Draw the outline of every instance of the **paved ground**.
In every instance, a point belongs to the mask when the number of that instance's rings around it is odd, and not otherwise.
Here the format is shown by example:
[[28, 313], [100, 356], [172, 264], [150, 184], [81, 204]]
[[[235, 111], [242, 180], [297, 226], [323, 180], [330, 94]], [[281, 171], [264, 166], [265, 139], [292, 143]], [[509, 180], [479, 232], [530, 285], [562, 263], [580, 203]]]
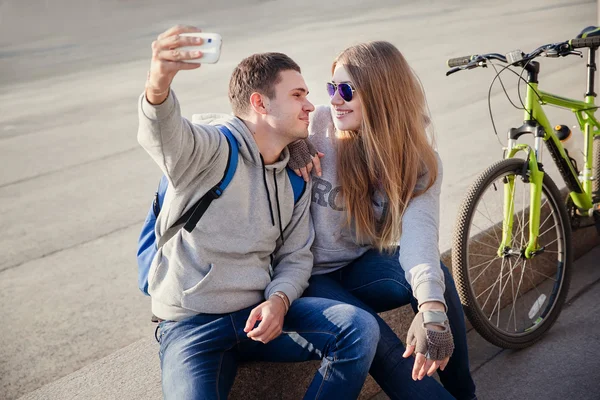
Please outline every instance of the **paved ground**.
[[[551, 400], [576, 399], [595, 400], [600, 389], [600, 383], [597, 378], [597, 362], [595, 354], [600, 350], [600, 320], [594, 316], [600, 311], [597, 299], [600, 295], [600, 269], [597, 261], [600, 256], [600, 244], [591, 251], [575, 261], [568, 299], [557, 322], [541, 341], [529, 348], [519, 351], [503, 350], [488, 343], [472, 330], [468, 334], [471, 367], [479, 399], [504, 400], [508, 399]], [[156, 344], [153, 338], [144, 338], [106, 357], [24, 396], [21, 400], [44, 400], [48, 399], [81, 400], [111, 399], [134, 400], [141, 398], [152, 400], [161, 400], [160, 372], [156, 357]], [[242, 370], [237, 379], [256, 379], [264, 381], [278, 378], [267, 374], [249, 375]], [[254, 387], [247, 381], [242, 384], [249, 391], [246, 397], [240, 397], [240, 389], [235, 398], [259, 398], [250, 389]], [[301, 373], [295, 377], [301, 380], [306, 371], [299, 368], [288, 373]], [[381, 393], [371, 400], [389, 400], [385, 394]], [[288, 395], [284, 398], [295, 398]]]
[[[324, 87], [334, 55], [348, 45], [364, 40], [385, 39], [397, 44], [419, 75], [426, 90], [437, 133], [437, 141], [445, 167], [440, 246], [448, 249], [456, 208], [468, 184], [483, 167], [502, 154], [490, 127], [486, 95], [493, 71], [474, 71], [445, 78], [445, 59], [466, 54], [497, 51], [530, 50], [544, 43], [569, 39], [596, 20], [596, 1], [588, 0], [477, 1], [473, 0], [380, 1], [376, 2], [306, 0], [300, 4], [292, 1], [222, 1], [217, 7], [198, 0], [164, 4], [156, 0], [115, 0], [78, 2], [74, 0], [24, 2], [9, 0], [0, 2], [0, 217], [3, 233], [0, 237], [0, 311], [4, 320], [0, 353], [0, 391], [9, 400], [63, 377], [148, 335], [148, 302], [136, 289], [135, 243], [160, 173], [136, 143], [136, 99], [143, 87], [152, 39], [173, 23], [192, 23], [224, 35], [222, 62], [177, 77], [174, 87], [183, 105], [184, 116], [203, 111], [227, 111], [226, 86], [231, 69], [244, 56], [257, 51], [285, 51], [301, 64], [315, 104], [326, 102]], [[568, 96], [581, 97], [585, 89], [584, 61], [574, 58], [542, 61], [542, 87]], [[512, 109], [498, 87], [493, 91], [492, 101], [501, 139], [509, 126], [519, 124], [521, 113]], [[575, 123], [570, 114], [551, 111], [552, 123]], [[514, 79], [506, 84], [514, 89]]]
[[[540, 342], [526, 349], [518, 351], [504, 350], [489, 344], [473, 330], [468, 333], [468, 337], [471, 365], [479, 399], [486, 400], [526, 399], [531, 400], [561, 400], [568, 399], [595, 400], [600, 397], [600, 380], [598, 380], [598, 369], [599, 363], [596, 355], [600, 352], [600, 319], [596, 317], [600, 311], [600, 263], [600, 246], [596, 248], [575, 262], [571, 287], [566, 305], [556, 323]], [[372, 400], [390, 400], [383, 393]]]

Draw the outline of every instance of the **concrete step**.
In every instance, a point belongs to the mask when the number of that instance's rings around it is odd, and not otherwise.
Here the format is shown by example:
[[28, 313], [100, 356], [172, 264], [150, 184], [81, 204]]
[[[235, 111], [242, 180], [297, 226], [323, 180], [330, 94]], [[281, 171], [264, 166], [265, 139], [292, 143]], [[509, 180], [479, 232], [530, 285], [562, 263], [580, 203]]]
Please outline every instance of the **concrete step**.
[[[152, 336], [138, 341], [118, 351], [71, 374], [22, 397], [23, 400], [60, 399], [102, 399], [137, 400], [141, 398], [150, 400], [162, 398], [160, 383], [160, 370], [158, 358], [158, 345]], [[260, 400], [271, 399], [295, 399], [302, 398], [304, 392], [318, 368], [319, 362], [293, 363], [266, 363], [259, 362], [240, 365], [230, 399]], [[573, 239], [576, 261], [569, 295], [571, 299], [586, 291], [591, 285], [600, 280], [600, 268], [596, 268], [600, 254], [600, 241], [593, 227], [575, 231]], [[468, 334], [472, 370], [476, 375], [478, 370], [505, 351], [486, 342], [473, 329]], [[403, 341], [414, 314], [408, 306], [381, 314]], [[375, 382], [369, 376], [359, 399], [387, 399]], [[441, 256], [446, 265], [450, 265], [450, 252], [448, 250]]]

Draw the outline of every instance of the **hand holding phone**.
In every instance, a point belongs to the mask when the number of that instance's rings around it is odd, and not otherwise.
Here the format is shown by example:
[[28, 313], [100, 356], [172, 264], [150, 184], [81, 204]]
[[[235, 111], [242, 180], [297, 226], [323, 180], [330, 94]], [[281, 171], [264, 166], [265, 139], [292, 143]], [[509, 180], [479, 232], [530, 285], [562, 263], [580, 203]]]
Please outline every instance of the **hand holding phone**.
[[220, 53], [222, 42], [220, 34], [215, 33], [193, 32], [189, 33], [180, 33], [179, 36], [184, 37], [197, 37], [203, 39], [203, 44], [196, 46], [185, 46], [180, 48], [181, 51], [198, 51], [202, 52], [202, 56], [200, 58], [181, 61], [188, 63], [209, 64], [217, 63], [220, 57]]
[[160, 104], [167, 98], [172, 81], [177, 73], [181, 70], [190, 70], [199, 68], [201, 63], [216, 63], [220, 57], [221, 39], [219, 34], [202, 33], [198, 27], [177, 25], [160, 34], [152, 44], [152, 59], [146, 82], [146, 97], [151, 104]]

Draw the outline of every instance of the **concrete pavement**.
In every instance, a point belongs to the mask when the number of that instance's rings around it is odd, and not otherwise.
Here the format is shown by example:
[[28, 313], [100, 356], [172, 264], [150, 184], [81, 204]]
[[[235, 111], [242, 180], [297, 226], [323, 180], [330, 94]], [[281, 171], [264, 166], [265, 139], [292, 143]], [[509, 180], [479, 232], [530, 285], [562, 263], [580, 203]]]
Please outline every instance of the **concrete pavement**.
[[[598, 247], [577, 261], [568, 302], [557, 322], [543, 339], [532, 347], [519, 351], [498, 350], [489, 361], [482, 362], [475, 370], [474, 375], [481, 399], [539, 399], [554, 400], [571, 399], [592, 400], [600, 398], [600, 380], [598, 376], [599, 361], [597, 355], [600, 351], [600, 303], [600, 248]], [[472, 332], [469, 337], [472, 352], [483, 355], [495, 351]]]
[[[518, 351], [501, 349], [488, 343], [473, 329], [468, 334], [471, 368], [477, 388], [477, 395], [480, 400], [507, 400], [511, 399], [544, 400], [562, 400], [567, 399], [596, 400], [600, 398], [600, 380], [598, 376], [599, 361], [597, 355], [600, 351], [600, 304], [600, 247], [596, 247], [575, 262], [570, 290], [567, 302], [556, 323], [539, 342], [528, 348]], [[379, 394], [372, 400], [389, 400], [384, 394]]]
[[[560, 400], [569, 399], [596, 400], [600, 391], [600, 381], [597, 377], [598, 363], [596, 354], [600, 351], [600, 320], [596, 317], [600, 311], [600, 263], [600, 245], [574, 262], [572, 281], [567, 302], [557, 322], [539, 342], [529, 348], [518, 351], [503, 350], [488, 343], [473, 330], [468, 333], [471, 366], [479, 400], [501, 400], [516, 399], [539, 400]], [[141, 398], [159, 400], [161, 396], [159, 367], [156, 353], [158, 345], [151, 339], [143, 339], [78, 371], [26, 395], [20, 400], [71, 399], [106, 399], [133, 400]], [[281, 396], [281, 379], [285, 379], [287, 384], [302, 386], [309, 383], [302, 378], [311, 376], [299, 372], [299, 365], [275, 364], [288, 372], [279, 377], [258, 375], [254, 378], [263, 381], [261, 385], [275, 385], [272, 393], [279, 393], [276, 398], [292, 399], [289, 393], [297, 388], [288, 388], [287, 395]], [[241, 391], [237, 381], [231, 398], [261, 399], [251, 391]], [[238, 376], [237, 380], [249, 378], [247, 365]], [[380, 393], [371, 400], [389, 400], [385, 394]], [[248, 389], [249, 381], [240, 386]], [[295, 374], [295, 379], [289, 379]]]
[[[436, 128], [438, 146], [445, 167], [440, 238], [440, 249], [447, 250], [458, 203], [476, 173], [503, 153], [489, 125], [487, 89], [493, 75], [490, 69], [444, 77], [446, 58], [481, 52], [506, 52], [519, 47], [526, 51], [545, 43], [573, 38], [584, 26], [596, 24], [595, 0], [507, 0], [503, 2], [463, 0], [381, 0], [376, 2], [307, 0], [299, 4], [293, 1], [229, 0], [213, 5], [206, 1], [115, 0], [89, 1], [62, 0], [29, 2], [9, 0], [0, 3], [0, 220], [3, 234], [0, 238], [0, 312], [5, 323], [0, 334], [4, 344], [0, 349], [0, 390], [4, 398], [12, 399], [68, 375], [150, 335], [147, 322], [149, 303], [136, 289], [135, 241], [160, 175], [158, 169], [136, 143], [136, 100], [143, 86], [149, 61], [149, 45], [156, 35], [175, 23], [191, 23], [223, 34], [224, 44], [221, 62], [177, 77], [174, 85], [186, 116], [205, 111], [228, 112], [226, 89], [230, 71], [243, 56], [260, 51], [284, 51], [301, 64], [315, 104], [328, 101], [322, 83], [329, 79], [330, 63], [339, 50], [360, 41], [383, 39], [398, 45], [423, 82]], [[585, 60], [574, 58], [542, 61], [541, 88], [581, 99], [585, 85]], [[508, 127], [520, 124], [521, 112], [513, 110], [498, 87], [491, 96], [501, 138]], [[572, 125], [574, 118], [568, 113], [549, 109], [552, 122]], [[507, 77], [506, 86], [513, 89], [517, 86]]]

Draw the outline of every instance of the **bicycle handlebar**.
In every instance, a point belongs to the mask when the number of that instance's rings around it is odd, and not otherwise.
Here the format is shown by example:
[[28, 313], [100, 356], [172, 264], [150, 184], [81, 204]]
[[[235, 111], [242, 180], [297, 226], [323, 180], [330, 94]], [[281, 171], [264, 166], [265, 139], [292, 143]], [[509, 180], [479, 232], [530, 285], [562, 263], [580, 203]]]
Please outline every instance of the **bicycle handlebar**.
[[507, 63], [507, 57], [498, 53], [490, 53], [488, 54], [479, 55], [475, 55], [460, 57], [451, 59], [447, 61], [448, 67], [452, 68], [446, 73], [446, 76], [450, 75], [461, 70], [474, 68], [478, 67], [481, 63], [485, 64], [485, 61], [492, 59]]
[[591, 48], [600, 46], [600, 36], [593, 36], [595, 37], [578, 38], [570, 40], [569, 43], [572, 49], [579, 48], [584, 48], [589, 47]]
[[454, 58], [447, 60], [447, 66], [450, 68], [467, 65], [468, 64], [474, 59], [478, 56], [476, 55], [469, 55], [471, 56], [466, 56]]
[[573, 39], [569, 41], [545, 45], [538, 48], [528, 54], [523, 53], [519, 51], [514, 51], [505, 56], [498, 53], [493, 53], [478, 55], [472, 55], [449, 59], [446, 63], [450, 69], [446, 74], [447, 76], [461, 70], [472, 69], [478, 67], [485, 67], [488, 60], [497, 60], [510, 65], [523, 65], [543, 54], [548, 57], [558, 57], [570, 55], [581, 55], [581, 53], [572, 50], [576, 48], [600, 46], [600, 37], [592, 37], [581, 39]]

